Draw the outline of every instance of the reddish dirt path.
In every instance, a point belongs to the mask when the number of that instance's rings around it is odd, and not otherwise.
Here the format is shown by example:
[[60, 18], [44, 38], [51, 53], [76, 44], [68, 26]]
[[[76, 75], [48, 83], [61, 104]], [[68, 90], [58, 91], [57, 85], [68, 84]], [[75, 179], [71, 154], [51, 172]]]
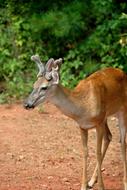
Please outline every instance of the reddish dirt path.
[[[82, 147], [80, 141], [80, 134], [76, 123], [62, 114], [53, 106], [49, 104], [45, 104], [43, 113], [40, 108], [28, 111], [23, 108], [21, 104], [9, 105], [1, 105], [0, 108], [0, 190], [80, 190], [80, 183], [82, 167]], [[119, 142], [118, 127], [115, 126], [116, 122], [115, 120], [110, 120], [109, 123], [113, 135], [113, 139], [106, 156], [103, 166], [104, 170], [103, 174], [106, 190], [123, 190], [122, 180], [123, 172], [121, 157], [120, 145]], [[91, 129], [89, 139], [89, 161], [88, 159], [89, 166], [88, 170], [89, 176], [92, 174], [95, 163], [95, 131]]]

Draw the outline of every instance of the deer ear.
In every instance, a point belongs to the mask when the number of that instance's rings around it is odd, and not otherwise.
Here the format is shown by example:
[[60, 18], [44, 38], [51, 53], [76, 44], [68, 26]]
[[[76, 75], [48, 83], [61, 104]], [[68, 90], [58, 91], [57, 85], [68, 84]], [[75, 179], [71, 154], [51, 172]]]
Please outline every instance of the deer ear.
[[52, 73], [52, 77], [53, 83], [51, 84], [59, 84], [59, 73], [55, 70], [53, 70]]
[[59, 72], [62, 61], [62, 58], [58, 58], [60, 59], [55, 60], [53, 64], [52, 70], [51, 74], [52, 73], [53, 84], [59, 84], [60, 77], [59, 76]]
[[49, 72], [52, 70], [53, 62], [54, 64], [54, 59], [52, 58], [50, 58], [46, 64], [46, 71]]

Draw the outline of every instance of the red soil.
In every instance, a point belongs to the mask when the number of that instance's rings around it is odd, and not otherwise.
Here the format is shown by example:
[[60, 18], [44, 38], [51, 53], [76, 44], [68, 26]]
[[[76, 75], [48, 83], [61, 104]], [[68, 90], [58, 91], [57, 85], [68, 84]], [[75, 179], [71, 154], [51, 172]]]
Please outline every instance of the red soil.
[[[42, 108], [37, 108], [30, 111], [25, 110], [21, 104], [16, 104], [14, 105], [1, 105], [0, 108], [0, 190], [80, 190], [80, 186], [82, 170], [82, 149], [79, 129], [76, 123], [72, 120], [63, 115], [53, 106], [49, 104], [45, 104], [42, 112]], [[119, 139], [118, 127], [116, 127], [116, 119], [112, 120], [109, 120], [110, 128], [113, 135], [113, 139], [110, 145], [105, 159], [103, 165], [104, 170], [103, 173], [104, 183], [107, 190], [123, 190], [122, 178], [123, 174], [123, 170], [121, 158], [121, 153]], [[88, 169], [89, 177], [91, 176], [95, 165], [95, 151], [96, 147], [95, 130], [91, 130], [89, 133], [89, 157], [88, 162], [89, 164]], [[96, 184], [94, 189], [98, 188]]]

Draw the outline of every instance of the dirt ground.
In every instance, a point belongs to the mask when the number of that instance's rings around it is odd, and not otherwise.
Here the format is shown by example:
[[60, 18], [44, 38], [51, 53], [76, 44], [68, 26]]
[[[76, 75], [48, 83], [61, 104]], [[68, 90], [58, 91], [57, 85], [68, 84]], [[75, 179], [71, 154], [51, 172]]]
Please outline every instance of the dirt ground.
[[[82, 149], [80, 136], [80, 132], [76, 123], [72, 120], [61, 114], [53, 105], [47, 104], [41, 107], [28, 111], [23, 108], [22, 104], [15, 104], [13, 105], [1, 105], [0, 108], [0, 190], [80, 190], [80, 186], [82, 171]], [[113, 135], [113, 139], [107, 152], [107, 154], [103, 164], [103, 175], [105, 187], [106, 190], [123, 190], [122, 178], [123, 174], [123, 170], [121, 158], [121, 153], [119, 139], [118, 127], [116, 127], [116, 119], [110, 119], [109, 122], [110, 128]], [[91, 176], [95, 165], [95, 153], [96, 145], [95, 130], [91, 130], [89, 133], [89, 150], [88, 169], [89, 177]], [[96, 184], [94, 190], [98, 188]]]

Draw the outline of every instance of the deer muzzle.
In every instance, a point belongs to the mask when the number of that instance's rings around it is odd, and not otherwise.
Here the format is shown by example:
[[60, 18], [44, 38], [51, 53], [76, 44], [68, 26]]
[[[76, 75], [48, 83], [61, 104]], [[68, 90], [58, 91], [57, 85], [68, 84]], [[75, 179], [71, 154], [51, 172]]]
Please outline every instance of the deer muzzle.
[[29, 109], [34, 108], [35, 107], [35, 103], [37, 98], [36, 92], [37, 94], [36, 90], [33, 90], [29, 96], [25, 101], [24, 104], [24, 108]]
[[33, 109], [34, 107], [34, 105], [26, 102], [24, 104], [24, 108], [27, 109]]

